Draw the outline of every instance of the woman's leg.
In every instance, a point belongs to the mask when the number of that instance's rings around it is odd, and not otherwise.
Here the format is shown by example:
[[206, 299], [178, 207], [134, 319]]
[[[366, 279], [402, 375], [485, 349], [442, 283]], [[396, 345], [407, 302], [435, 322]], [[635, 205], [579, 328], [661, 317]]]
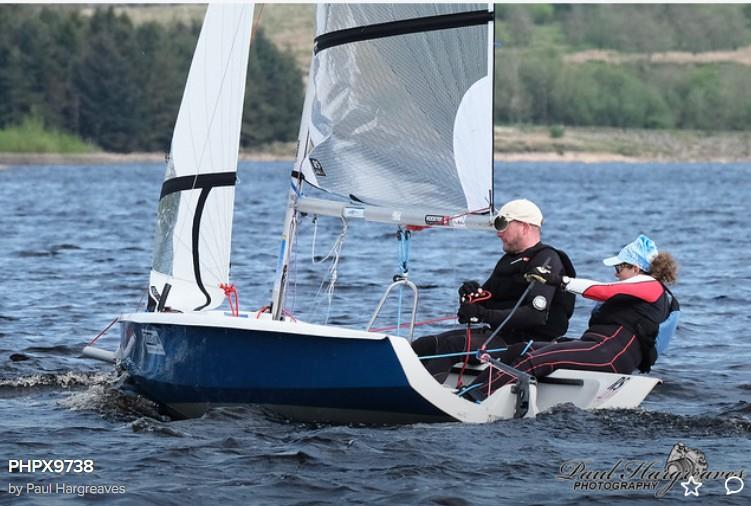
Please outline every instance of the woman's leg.
[[[512, 354], [516, 346], [510, 348], [502, 360], [517, 369], [535, 377], [543, 377], [560, 368], [631, 374], [637, 367], [641, 360], [641, 348], [635, 335], [626, 328], [613, 326], [607, 329], [588, 329], [580, 340], [550, 344], [533, 349], [522, 356]], [[483, 385], [477, 389], [486, 396], [515, 379], [509, 374], [491, 367], [474, 382]]]

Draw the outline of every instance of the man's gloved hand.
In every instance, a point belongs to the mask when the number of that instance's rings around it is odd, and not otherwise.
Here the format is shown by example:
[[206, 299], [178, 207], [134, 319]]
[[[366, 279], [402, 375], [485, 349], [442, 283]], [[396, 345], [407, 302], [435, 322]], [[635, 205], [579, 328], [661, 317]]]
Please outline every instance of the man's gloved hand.
[[457, 314], [459, 323], [463, 324], [483, 322], [487, 312], [485, 308], [478, 304], [465, 303], [460, 306]]
[[481, 285], [476, 281], [472, 280], [473, 281], [464, 281], [460, 287], [458, 291], [460, 298], [464, 298], [472, 294], [477, 293], [481, 289]]
[[564, 288], [564, 284], [561, 276], [551, 271], [549, 267], [545, 266], [539, 266], [532, 269], [528, 272], [524, 274], [524, 278], [529, 282], [535, 281], [560, 288]]

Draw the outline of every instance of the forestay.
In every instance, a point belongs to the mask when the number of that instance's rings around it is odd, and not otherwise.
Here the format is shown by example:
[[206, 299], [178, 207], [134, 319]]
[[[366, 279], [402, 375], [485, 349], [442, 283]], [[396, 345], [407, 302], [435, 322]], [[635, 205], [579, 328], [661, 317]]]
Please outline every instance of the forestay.
[[479, 212], [492, 206], [492, 116], [493, 18], [492, 4], [353, 4], [318, 5], [316, 19], [316, 41], [302, 126], [300, 169], [308, 183], [356, 202], [391, 208], [416, 207]]
[[253, 4], [218, 4], [209, 6], [191, 65], [172, 139], [171, 151], [161, 192], [156, 227], [153, 265], [150, 277], [150, 294], [158, 298], [167, 282], [172, 286], [166, 301], [166, 306], [183, 311], [210, 309], [217, 307], [224, 299], [220, 284], [228, 282], [234, 191], [253, 9]]

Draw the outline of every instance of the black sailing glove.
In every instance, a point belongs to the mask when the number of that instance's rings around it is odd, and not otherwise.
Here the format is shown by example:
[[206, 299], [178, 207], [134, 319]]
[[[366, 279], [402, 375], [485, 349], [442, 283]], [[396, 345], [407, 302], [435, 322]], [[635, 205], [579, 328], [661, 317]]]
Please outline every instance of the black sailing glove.
[[476, 281], [472, 280], [473, 281], [464, 281], [458, 290], [459, 295], [462, 299], [472, 294], [476, 293], [481, 289], [481, 285]]
[[539, 266], [532, 269], [528, 272], [524, 274], [524, 278], [529, 282], [536, 281], [550, 286], [554, 286], [561, 289], [566, 288], [560, 275], [552, 272], [548, 266]]
[[459, 323], [463, 324], [472, 323], [484, 322], [487, 314], [487, 310], [479, 304], [465, 303], [460, 306], [457, 314]]

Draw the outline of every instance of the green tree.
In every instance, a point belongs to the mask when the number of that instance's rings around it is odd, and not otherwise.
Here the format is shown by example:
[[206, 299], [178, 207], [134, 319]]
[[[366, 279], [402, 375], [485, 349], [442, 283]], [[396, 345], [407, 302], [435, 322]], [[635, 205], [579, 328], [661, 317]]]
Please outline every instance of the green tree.
[[177, 43], [192, 47], [196, 44], [198, 33], [194, 32], [190, 38], [173, 38], [174, 28], [166, 29], [154, 23], [148, 23], [138, 27], [135, 38], [137, 46], [136, 52], [139, 56], [134, 62], [134, 74], [138, 87], [142, 91], [139, 95], [138, 114], [141, 119], [138, 134], [137, 145], [139, 150], [168, 152], [171, 138], [190, 62], [182, 48], [178, 48]]
[[254, 147], [276, 141], [295, 141], [299, 125], [303, 99], [302, 78], [293, 56], [290, 52], [282, 52], [259, 30], [255, 35], [251, 48], [241, 136], [241, 144], [246, 147]]
[[529, 11], [524, 6], [518, 5], [510, 5], [507, 9], [507, 24], [510, 37], [510, 44], [517, 47], [525, 46], [529, 46], [533, 35], [533, 23]]
[[140, 90], [138, 86], [133, 63], [136, 59], [133, 41], [133, 29], [129, 19], [125, 16], [117, 16], [112, 7], [105, 10], [98, 9], [91, 18], [86, 45], [76, 77], [77, 90], [80, 97], [80, 133], [86, 138], [92, 140], [106, 150], [128, 152], [138, 148], [140, 113]]
[[529, 94], [530, 112], [530, 120], [536, 123], [549, 124], [551, 120], [551, 95], [561, 71], [562, 62], [559, 54], [552, 50], [529, 52], [519, 67], [519, 76], [523, 89]]

